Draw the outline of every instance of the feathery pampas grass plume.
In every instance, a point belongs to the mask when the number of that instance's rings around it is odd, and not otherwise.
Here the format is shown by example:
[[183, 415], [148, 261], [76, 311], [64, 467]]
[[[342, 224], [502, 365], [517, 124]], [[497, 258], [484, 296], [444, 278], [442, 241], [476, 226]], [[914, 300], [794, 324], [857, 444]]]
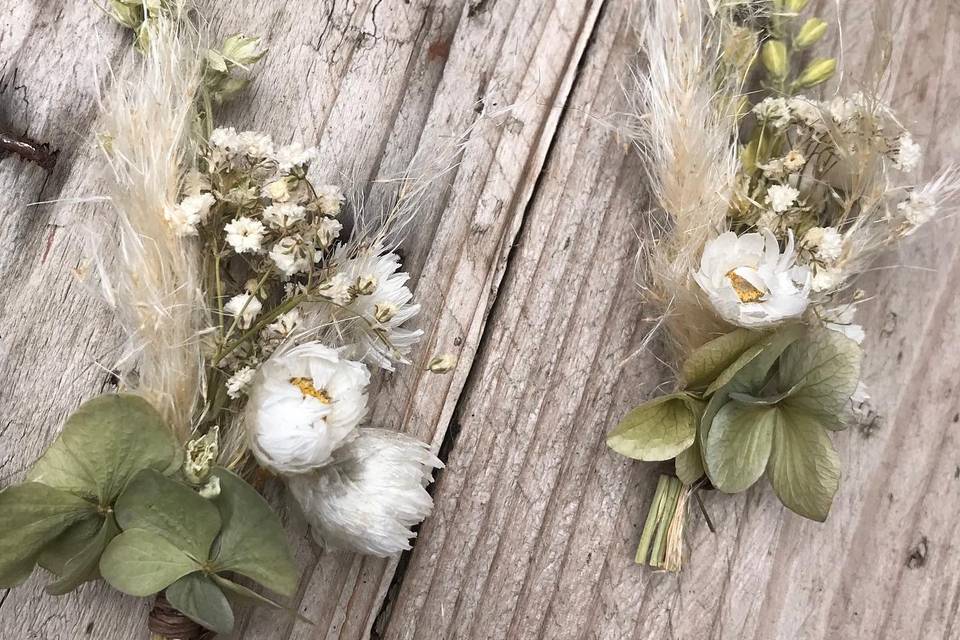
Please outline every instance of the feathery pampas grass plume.
[[647, 67], [632, 69], [633, 87], [628, 96], [636, 116], [636, 142], [643, 157], [653, 195], [667, 218], [654, 222], [647, 242], [641, 248], [641, 257], [650, 280], [648, 296], [659, 303], [665, 315], [664, 324], [679, 356], [703, 342], [703, 337], [718, 329], [711, 315], [700, 312], [701, 303], [691, 278], [704, 242], [722, 230], [739, 161], [736, 147], [737, 105], [724, 101], [710, 89], [722, 82], [736, 81], [724, 77], [717, 64], [717, 32], [709, 23], [699, 0], [652, 0], [639, 32]]
[[359, 430], [358, 436], [336, 450], [331, 464], [308, 474], [292, 475], [286, 478], [290, 490], [302, 507], [318, 543], [326, 547], [344, 549], [385, 557], [411, 548], [409, 540], [416, 535], [410, 528], [423, 520], [432, 510], [432, 498], [423, 486], [431, 479], [432, 470], [444, 466], [425, 443], [401, 433], [381, 429], [365, 428]]
[[129, 338], [129, 348], [120, 365], [124, 385], [146, 395], [162, 413], [182, 441], [187, 439], [202, 379], [203, 361], [197, 334], [204, 326], [200, 263], [197, 246], [174, 235], [163, 214], [177, 203], [179, 183], [190, 148], [189, 133], [202, 74], [202, 57], [196, 33], [190, 32], [176, 16], [163, 15], [149, 22], [142, 59], [128, 77], [118, 78], [111, 96], [100, 101], [104, 128], [100, 144], [110, 167], [109, 193], [117, 218], [120, 237], [120, 253], [115, 265], [100, 265], [107, 298], [120, 317]]

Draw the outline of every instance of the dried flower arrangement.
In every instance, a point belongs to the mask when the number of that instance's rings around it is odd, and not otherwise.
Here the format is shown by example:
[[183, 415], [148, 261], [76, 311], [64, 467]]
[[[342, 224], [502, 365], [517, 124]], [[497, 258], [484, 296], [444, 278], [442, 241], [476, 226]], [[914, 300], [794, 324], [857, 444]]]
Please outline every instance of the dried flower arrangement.
[[[60, 595], [100, 576], [119, 591], [136, 596], [159, 595], [150, 626], [161, 638], [229, 632], [234, 622], [231, 598], [277, 607], [281, 604], [236, 582], [240, 575], [283, 597], [294, 595], [299, 578], [281, 521], [249, 482], [262, 469], [283, 477], [321, 544], [384, 557], [408, 549], [412, 530], [433, 508], [425, 486], [440, 462], [424, 443], [397, 432], [365, 427], [370, 376], [402, 364], [422, 333], [408, 326], [419, 311], [394, 248], [401, 230], [422, 203], [425, 188], [403, 183], [392, 211], [368, 219], [362, 207], [354, 207], [351, 233], [344, 233], [346, 198], [338, 186], [318, 185], [309, 176], [318, 151], [295, 143], [279, 147], [267, 134], [214, 127], [214, 106], [239, 93], [249, 81], [242, 75], [264, 55], [257, 38], [236, 35], [212, 49], [179, 1], [110, 0], [115, 19], [135, 31], [139, 58], [132, 75], [116, 78], [112, 95], [101, 100], [101, 148], [109, 166], [110, 200], [119, 228], [119, 258], [99, 270], [107, 300], [122, 320], [131, 344], [119, 366], [122, 392], [95, 397], [72, 414], [57, 439], [27, 473], [27, 481], [0, 491], [0, 588], [24, 582], [38, 564], [56, 576], [47, 592]], [[436, 357], [428, 369], [441, 374], [456, 365], [452, 356]]]
[[669, 363], [676, 373], [674, 389], [633, 409], [608, 436], [608, 446], [627, 457], [648, 461], [675, 461], [675, 474], [661, 476], [641, 537], [635, 561], [673, 572], [681, 569], [684, 521], [690, 498], [709, 488], [732, 494], [747, 490], [765, 474], [781, 502], [797, 514], [820, 522], [826, 519], [839, 486], [841, 466], [829, 433], [844, 428], [852, 411], [868, 398], [860, 379], [862, 328], [852, 322], [856, 305], [865, 297], [851, 285], [877, 255], [937, 216], [956, 210], [960, 171], [948, 168], [920, 186], [910, 181], [921, 161], [921, 149], [880, 96], [890, 55], [889, 3], [876, 2], [872, 46], [858, 92], [823, 97], [824, 87], [837, 71], [837, 59], [811, 55], [830, 27], [825, 20], [806, 14], [808, 0], [651, 0], [640, 35], [647, 68], [634, 70], [633, 127], [659, 209], [642, 252], [648, 300], [662, 311], [656, 329], [664, 329]]

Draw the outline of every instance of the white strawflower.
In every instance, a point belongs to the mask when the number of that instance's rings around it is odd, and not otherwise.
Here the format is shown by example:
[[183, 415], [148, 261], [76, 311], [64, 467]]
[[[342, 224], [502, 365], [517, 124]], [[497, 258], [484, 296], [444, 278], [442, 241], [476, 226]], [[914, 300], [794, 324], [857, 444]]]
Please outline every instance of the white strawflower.
[[799, 191], [795, 188], [788, 185], [772, 185], [767, 189], [766, 201], [774, 212], [781, 213], [791, 208], [799, 195]]
[[803, 241], [804, 246], [810, 248], [818, 259], [824, 262], [830, 263], [835, 261], [840, 258], [843, 250], [843, 236], [836, 228], [830, 227], [811, 227], [804, 236]]
[[271, 259], [283, 275], [289, 277], [299, 273], [308, 271], [311, 264], [305, 243], [300, 235], [295, 235], [282, 238], [274, 244], [269, 253]]
[[298, 142], [294, 142], [290, 144], [280, 147], [276, 152], [274, 158], [278, 166], [278, 170], [282, 173], [289, 173], [295, 167], [303, 167], [316, 160], [319, 154], [318, 150], [314, 147], [304, 148], [302, 144]]
[[[406, 362], [406, 356], [424, 333], [420, 330], [411, 330], [402, 326], [419, 313], [420, 306], [412, 303], [413, 294], [407, 286], [408, 274], [400, 271], [400, 258], [394, 253], [380, 254], [371, 249], [343, 262], [341, 272], [351, 284], [353, 295], [343, 311], [326, 305], [320, 311], [331, 313], [334, 320], [342, 320], [342, 336], [351, 356], [390, 371], [394, 369], [394, 362]], [[385, 320], [383, 314], [377, 317], [378, 306], [382, 310], [386, 304], [396, 311]], [[367, 321], [356, 320], [357, 315]]]
[[758, 165], [766, 178], [774, 180], [781, 180], [787, 173], [784, 161], [785, 160], [777, 158], [779, 159], [773, 159], [766, 163]]
[[250, 367], [243, 367], [232, 375], [227, 381], [226, 385], [227, 393], [230, 398], [236, 399], [243, 395], [252, 382], [256, 371]]
[[799, 317], [807, 307], [810, 288], [810, 271], [806, 266], [795, 266], [794, 239], [791, 230], [785, 251], [781, 253], [777, 239], [769, 230], [759, 233], [750, 233], [739, 236], [732, 232], [726, 232], [706, 244], [701, 260], [700, 270], [694, 274], [695, 280], [708, 296], [713, 306], [721, 317], [732, 324], [748, 328], [769, 326], [787, 319]]
[[336, 450], [331, 464], [314, 472], [288, 478], [288, 487], [301, 506], [316, 540], [325, 547], [343, 549], [383, 557], [410, 549], [410, 539], [416, 535], [410, 529], [429, 515], [433, 505], [431, 497], [423, 486], [431, 480], [432, 470], [443, 466], [424, 443], [403, 434], [386, 430], [365, 428], [359, 430], [359, 435]]
[[315, 188], [315, 190], [320, 212], [328, 216], [338, 216], [345, 201], [345, 196], [339, 186], [332, 185], [326, 185]]
[[209, 193], [202, 193], [184, 198], [181, 202], [173, 207], [164, 210], [164, 217], [176, 235], [181, 236], [194, 236], [198, 234], [197, 226], [206, 221], [211, 208], [216, 201], [213, 195]]
[[268, 205], [263, 212], [263, 220], [271, 227], [278, 229], [286, 229], [306, 219], [306, 214], [305, 209], [301, 206], [294, 203], [284, 202]]
[[896, 155], [894, 158], [894, 164], [897, 169], [904, 172], [911, 172], [917, 168], [922, 158], [922, 150], [920, 145], [915, 142], [909, 133], [904, 133], [898, 140], [898, 147]]
[[309, 342], [294, 348], [276, 353], [260, 366], [249, 394], [246, 416], [249, 445], [259, 463], [274, 472], [286, 475], [308, 472], [328, 463], [334, 450], [355, 432], [366, 413], [369, 372], [363, 364], [345, 359], [336, 350], [315, 342]]
[[776, 128], [780, 129], [789, 125], [791, 116], [787, 101], [783, 98], [767, 97], [753, 108], [753, 111], [761, 121], [765, 122]]
[[[317, 244], [321, 249], [326, 250], [337, 239], [342, 228], [342, 224], [334, 218], [324, 217], [317, 223], [316, 240]], [[319, 253], [317, 257], [319, 259]]]
[[260, 251], [265, 232], [265, 227], [260, 221], [247, 217], [241, 217], [231, 221], [225, 225], [226, 240], [237, 253], [256, 253]]
[[937, 214], [937, 206], [936, 199], [930, 194], [922, 190], [913, 190], [906, 199], [897, 205], [897, 209], [904, 217], [911, 226], [918, 227], [932, 219]]
[[262, 309], [262, 304], [256, 296], [249, 293], [244, 293], [232, 297], [224, 306], [224, 312], [232, 316], [239, 318], [239, 324], [241, 328], [246, 329], [250, 327]]

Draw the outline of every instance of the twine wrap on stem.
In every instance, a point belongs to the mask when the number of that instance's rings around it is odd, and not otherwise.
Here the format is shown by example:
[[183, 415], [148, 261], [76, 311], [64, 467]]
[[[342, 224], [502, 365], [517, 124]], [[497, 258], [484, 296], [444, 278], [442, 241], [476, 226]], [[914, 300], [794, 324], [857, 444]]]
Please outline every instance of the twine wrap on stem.
[[156, 597], [155, 603], [148, 616], [148, 628], [151, 634], [151, 640], [212, 640], [216, 634], [193, 621], [172, 606], [161, 591]]

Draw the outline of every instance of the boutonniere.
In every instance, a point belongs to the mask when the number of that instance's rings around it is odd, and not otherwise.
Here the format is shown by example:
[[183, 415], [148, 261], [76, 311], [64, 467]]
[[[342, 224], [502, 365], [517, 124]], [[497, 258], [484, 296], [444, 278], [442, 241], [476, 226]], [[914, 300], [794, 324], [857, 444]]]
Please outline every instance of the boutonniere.
[[638, 141], [662, 216], [642, 250], [650, 303], [656, 304], [675, 377], [671, 390], [632, 409], [608, 436], [609, 447], [626, 456], [643, 461], [673, 461], [673, 473], [661, 476], [640, 539], [636, 562], [672, 571], [680, 571], [685, 514], [705, 488], [731, 494], [744, 491], [765, 478], [784, 506], [806, 519], [825, 521], [840, 485], [842, 462], [830, 438], [869, 397], [860, 379], [863, 331], [853, 318], [863, 294], [853, 283], [877, 255], [914, 233], [921, 226], [956, 209], [960, 172], [950, 167], [918, 182], [922, 150], [881, 94], [890, 43], [884, 21], [890, 8], [879, 3], [868, 69], [845, 72], [861, 82], [855, 92], [833, 81], [838, 75], [837, 59], [818, 52], [831, 25], [809, 11], [808, 0], [760, 0], [724, 2], [653, 0], [641, 34], [644, 65], [634, 73]]
[[[121, 319], [129, 340], [119, 366], [120, 392], [92, 398], [73, 413], [55, 441], [29, 471], [25, 482], [0, 491], [0, 588], [17, 586], [39, 566], [54, 575], [46, 590], [59, 595], [98, 578], [133, 596], [157, 596], [149, 626], [164, 637], [197, 637], [206, 632], [229, 633], [235, 621], [231, 602], [237, 599], [277, 607], [297, 590], [299, 578], [281, 521], [257, 490], [267, 476], [280, 476], [296, 499], [321, 545], [387, 557], [409, 548], [412, 530], [433, 508], [425, 486], [440, 463], [424, 442], [367, 424], [370, 383], [375, 377], [405, 365], [423, 333], [414, 326], [420, 309], [395, 249], [424, 189], [402, 187], [392, 210], [370, 215], [349, 201], [340, 186], [317, 182], [313, 168], [323, 160], [316, 149], [296, 140], [279, 143], [267, 132], [239, 131], [218, 122], [217, 106], [241, 94], [264, 51], [258, 38], [236, 35], [215, 46], [178, 3], [111, 2], [115, 19], [136, 32], [133, 66], [116, 71], [112, 91], [101, 99], [101, 147], [119, 243], [116, 261], [97, 260], [106, 300]], [[454, 356], [435, 357], [428, 370], [440, 374], [456, 366]], [[266, 588], [264, 594], [243, 585], [241, 578]]]

